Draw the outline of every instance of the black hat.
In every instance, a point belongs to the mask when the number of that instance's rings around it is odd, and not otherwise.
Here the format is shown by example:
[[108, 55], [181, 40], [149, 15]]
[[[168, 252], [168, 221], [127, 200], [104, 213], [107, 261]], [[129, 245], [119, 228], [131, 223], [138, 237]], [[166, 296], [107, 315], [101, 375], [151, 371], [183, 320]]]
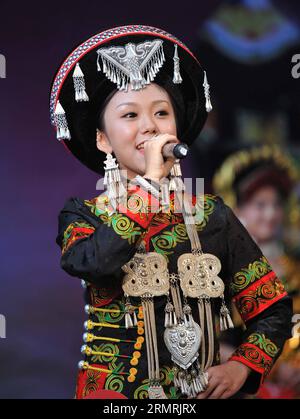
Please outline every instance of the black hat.
[[99, 113], [111, 93], [117, 89], [127, 91], [129, 83], [135, 91], [143, 88], [152, 81], [165, 88], [169, 94], [174, 105], [178, 128], [178, 136], [180, 141], [190, 145], [198, 136], [206, 120], [207, 114], [212, 108], [210, 103], [209, 88], [206, 73], [190, 50], [180, 41], [173, 36], [157, 28], [138, 25], [129, 25], [115, 28], [96, 34], [73, 50], [64, 61], [57, 72], [52, 85], [50, 103], [51, 122], [56, 127], [57, 137], [83, 164], [98, 173], [103, 173], [103, 162], [105, 158], [105, 154], [96, 148], [96, 129], [98, 125]]

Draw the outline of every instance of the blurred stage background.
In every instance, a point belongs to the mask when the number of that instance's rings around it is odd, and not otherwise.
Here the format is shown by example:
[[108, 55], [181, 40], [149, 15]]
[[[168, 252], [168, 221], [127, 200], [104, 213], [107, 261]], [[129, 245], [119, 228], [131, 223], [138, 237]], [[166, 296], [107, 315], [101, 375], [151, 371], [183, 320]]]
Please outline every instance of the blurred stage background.
[[300, 79], [294, 79], [291, 74], [293, 54], [300, 53], [300, 6], [297, 0], [268, 1], [264, 0], [226, 1], [185, 1], [178, 7], [172, 1], [88, 2], [46, 2], [38, 6], [28, 3], [1, 5], [0, 51], [6, 58], [8, 76], [0, 81], [1, 188], [2, 192], [1, 219], [1, 258], [0, 313], [6, 316], [6, 339], [0, 339], [0, 398], [73, 398], [85, 317], [80, 280], [70, 277], [60, 269], [60, 250], [55, 243], [57, 231], [57, 216], [66, 199], [71, 196], [90, 198], [96, 195], [95, 187], [98, 177], [75, 160], [56, 139], [49, 121], [49, 90], [52, 79], [63, 58], [78, 44], [97, 32], [119, 25], [142, 24], [160, 27], [180, 38], [194, 51], [207, 70], [214, 109], [201, 136], [193, 148], [192, 156], [184, 164], [186, 174], [206, 178], [206, 191], [210, 192], [210, 182], [214, 172], [226, 156], [243, 144], [282, 144], [291, 147], [295, 156], [299, 156], [300, 134]]

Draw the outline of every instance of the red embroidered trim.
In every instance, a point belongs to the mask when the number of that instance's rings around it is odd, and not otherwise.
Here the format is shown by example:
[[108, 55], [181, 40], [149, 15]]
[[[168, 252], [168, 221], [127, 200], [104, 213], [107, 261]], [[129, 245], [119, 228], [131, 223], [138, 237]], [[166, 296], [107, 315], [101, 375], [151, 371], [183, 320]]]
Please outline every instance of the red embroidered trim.
[[110, 291], [107, 289], [100, 288], [93, 286], [90, 285], [89, 289], [90, 289], [91, 306], [98, 307], [98, 308], [109, 304], [120, 295], [121, 290], [115, 291]]
[[[145, 35], [158, 36], [179, 45], [192, 57], [198, 62], [197, 58], [194, 55], [182, 42], [172, 35], [158, 28], [141, 25], [130, 25], [113, 28], [95, 35], [90, 38], [77, 47], [72, 52], [64, 61], [57, 73], [54, 80], [51, 92], [50, 105], [52, 123], [54, 123], [54, 111], [63, 84], [69, 73], [84, 56], [92, 50], [109, 41], [126, 36], [137, 35]], [[67, 147], [64, 141], [63, 144]]]
[[261, 374], [262, 374], [262, 378], [261, 383], [262, 383], [264, 379], [269, 373], [273, 363], [273, 359], [255, 345], [248, 343], [246, 343], [239, 346], [237, 350], [234, 353], [228, 360], [234, 360], [242, 363], [246, 365], [250, 368]]
[[140, 225], [145, 229], [148, 227], [152, 219], [156, 213], [159, 209], [159, 200], [157, 199], [151, 194], [138, 186], [132, 193], [132, 188], [128, 194], [128, 198], [127, 203], [134, 199], [135, 196], [142, 201], [142, 206], [139, 210], [139, 201], [137, 204], [136, 212], [130, 210], [130, 208], [126, 207], [121, 204], [119, 205], [117, 210]]
[[283, 285], [274, 272], [272, 271], [257, 281], [233, 298], [233, 300], [244, 322], [248, 321], [268, 308], [283, 297], [287, 295]]
[[[91, 370], [80, 370], [77, 377], [76, 399], [82, 399], [84, 398], [93, 392], [100, 390], [104, 388], [105, 381], [108, 374], [104, 372], [102, 372]], [[108, 367], [104, 365], [95, 364], [91, 364], [91, 366], [96, 366], [94, 367], [106, 369]]]
[[80, 239], [82, 239], [87, 237], [91, 234], [94, 233], [95, 229], [93, 228], [74, 227], [67, 242], [65, 246], [63, 247], [62, 252], [63, 253], [75, 242]]

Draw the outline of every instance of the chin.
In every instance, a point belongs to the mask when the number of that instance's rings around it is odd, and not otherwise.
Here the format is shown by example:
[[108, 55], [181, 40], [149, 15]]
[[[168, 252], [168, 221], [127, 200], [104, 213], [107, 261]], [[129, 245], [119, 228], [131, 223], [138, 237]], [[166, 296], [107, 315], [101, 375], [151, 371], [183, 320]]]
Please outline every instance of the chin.
[[139, 175], [142, 176], [146, 175], [145, 174], [145, 168], [140, 168], [142, 167], [133, 169], [133, 173], [134, 172]]
[[143, 170], [136, 168], [128, 168], [127, 171], [127, 177], [133, 178], [137, 176], [137, 175], [144, 176], [145, 172], [145, 170]]
[[273, 241], [275, 237], [274, 234], [263, 234], [265, 235], [260, 235], [259, 240], [261, 242], [268, 242]]

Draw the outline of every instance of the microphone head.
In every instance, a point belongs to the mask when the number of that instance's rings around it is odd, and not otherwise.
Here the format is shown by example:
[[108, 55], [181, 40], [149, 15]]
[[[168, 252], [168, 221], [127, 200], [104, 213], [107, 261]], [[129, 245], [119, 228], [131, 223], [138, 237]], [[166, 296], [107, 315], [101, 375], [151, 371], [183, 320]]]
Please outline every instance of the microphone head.
[[187, 156], [189, 149], [188, 145], [184, 143], [179, 143], [178, 145], [177, 143], [173, 150], [173, 153], [176, 158], [181, 159]]

